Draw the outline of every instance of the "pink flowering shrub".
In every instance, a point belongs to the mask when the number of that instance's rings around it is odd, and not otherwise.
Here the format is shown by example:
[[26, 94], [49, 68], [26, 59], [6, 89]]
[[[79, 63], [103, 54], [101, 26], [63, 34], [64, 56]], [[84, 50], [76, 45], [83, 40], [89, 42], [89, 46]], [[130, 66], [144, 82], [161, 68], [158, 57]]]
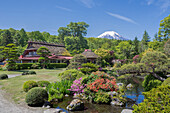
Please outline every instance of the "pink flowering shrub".
[[84, 89], [86, 85], [85, 85], [81, 83], [82, 77], [80, 79], [73, 81], [73, 84], [71, 85], [71, 89], [67, 89], [70, 91], [72, 91], [78, 94], [83, 92], [83, 88]]
[[136, 63], [134, 64], [139, 63], [140, 59], [140, 57], [141, 56], [137, 55], [133, 57], [133, 63]]

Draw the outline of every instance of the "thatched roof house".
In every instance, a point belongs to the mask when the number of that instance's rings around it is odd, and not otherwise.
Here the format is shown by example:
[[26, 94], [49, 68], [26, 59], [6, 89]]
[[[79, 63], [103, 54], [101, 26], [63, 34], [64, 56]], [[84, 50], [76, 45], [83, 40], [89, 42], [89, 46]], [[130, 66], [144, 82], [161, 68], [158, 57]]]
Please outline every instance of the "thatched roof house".
[[89, 49], [84, 49], [86, 50], [82, 53], [81, 54], [85, 56], [87, 58], [88, 62], [95, 62], [96, 60], [99, 56], [97, 55]]
[[49, 49], [51, 56], [49, 56], [50, 61], [52, 62], [50, 63], [59, 63], [64, 61], [62, 60], [66, 60], [64, 59], [68, 60], [72, 58], [69, 52], [66, 50], [64, 45], [51, 44], [51, 43], [42, 42], [28, 41], [28, 45], [23, 54], [23, 55], [20, 56], [19, 59], [21, 62], [22, 64], [22, 62], [25, 63], [31, 62], [32, 63], [37, 62], [40, 56], [36, 54], [36, 52], [39, 48], [43, 46]]

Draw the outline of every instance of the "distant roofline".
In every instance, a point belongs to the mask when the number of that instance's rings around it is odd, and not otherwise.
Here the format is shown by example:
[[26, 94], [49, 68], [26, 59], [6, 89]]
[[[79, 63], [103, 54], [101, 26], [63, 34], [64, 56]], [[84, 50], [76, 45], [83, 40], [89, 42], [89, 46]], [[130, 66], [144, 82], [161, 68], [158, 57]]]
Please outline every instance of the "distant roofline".
[[65, 45], [61, 44], [57, 44], [44, 42], [40, 41], [28, 41], [28, 45], [29, 43], [38, 44], [51, 46], [61, 47], [65, 47]]

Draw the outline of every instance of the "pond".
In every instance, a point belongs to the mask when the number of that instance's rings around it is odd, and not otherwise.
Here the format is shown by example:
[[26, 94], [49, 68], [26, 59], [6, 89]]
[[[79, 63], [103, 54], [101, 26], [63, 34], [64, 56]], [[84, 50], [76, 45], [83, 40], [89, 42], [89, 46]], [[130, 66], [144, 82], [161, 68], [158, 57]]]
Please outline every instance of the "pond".
[[[122, 110], [126, 108], [131, 109], [133, 105], [133, 104], [137, 104], [143, 101], [144, 97], [142, 94], [143, 90], [143, 87], [141, 86], [143, 79], [141, 78], [133, 77], [131, 78], [119, 81], [120, 82], [127, 84], [131, 83], [131, 84], [135, 87], [131, 89], [133, 90], [126, 90], [125, 95], [126, 97], [131, 98], [129, 99], [134, 101], [127, 102], [125, 106], [124, 107], [114, 106], [115, 105], [99, 104], [89, 103], [85, 102], [85, 110], [81, 111], [69, 111], [69, 113], [121, 113]], [[73, 100], [72, 97], [65, 97], [63, 102], [61, 102], [54, 106], [66, 109], [67, 105]]]

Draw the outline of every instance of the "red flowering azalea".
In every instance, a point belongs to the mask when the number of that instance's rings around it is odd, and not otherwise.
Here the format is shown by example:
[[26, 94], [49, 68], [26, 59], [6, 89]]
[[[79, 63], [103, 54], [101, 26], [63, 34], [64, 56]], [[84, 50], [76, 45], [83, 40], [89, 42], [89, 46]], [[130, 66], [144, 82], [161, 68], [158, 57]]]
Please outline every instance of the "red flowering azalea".
[[95, 72], [93, 73], [92, 73], [96, 79], [93, 81], [87, 84], [87, 88], [92, 91], [94, 92], [98, 92], [98, 90], [109, 91], [116, 91], [117, 90], [116, 79], [115, 78], [110, 76], [103, 72]]

